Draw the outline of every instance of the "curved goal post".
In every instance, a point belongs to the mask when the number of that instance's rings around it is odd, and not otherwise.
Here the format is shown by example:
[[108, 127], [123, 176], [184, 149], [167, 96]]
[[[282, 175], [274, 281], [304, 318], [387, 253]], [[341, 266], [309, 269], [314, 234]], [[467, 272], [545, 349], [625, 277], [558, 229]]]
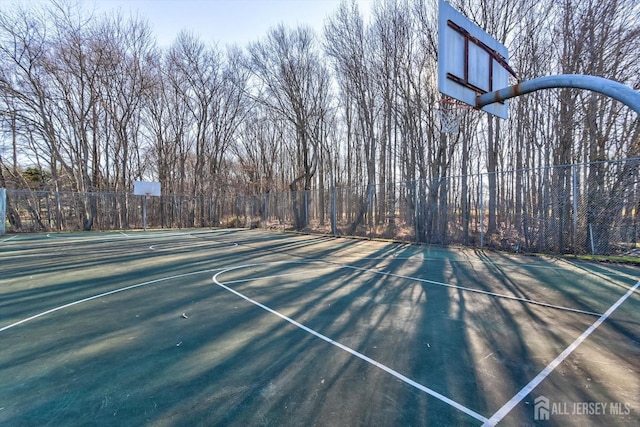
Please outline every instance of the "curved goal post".
[[[509, 65], [508, 51], [506, 47], [463, 15], [444, 0], [439, 0], [438, 86], [441, 94], [504, 119], [508, 118], [508, 99], [543, 89], [554, 88], [570, 88], [585, 89], [601, 93], [625, 104], [640, 115], [640, 92], [618, 82], [592, 75], [565, 74], [541, 77], [522, 82]], [[517, 84], [509, 85], [509, 80], [515, 80]]]
[[623, 103], [633, 109], [636, 113], [640, 114], [640, 92], [618, 82], [596, 76], [586, 75], [564, 74], [562, 75], [547, 76], [534, 79], [478, 96], [476, 100], [476, 108], [480, 108], [498, 102], [502, 102], [508, 99], [543, 89], [564, 87], [590, 90], [596, 92], [606, 95]]

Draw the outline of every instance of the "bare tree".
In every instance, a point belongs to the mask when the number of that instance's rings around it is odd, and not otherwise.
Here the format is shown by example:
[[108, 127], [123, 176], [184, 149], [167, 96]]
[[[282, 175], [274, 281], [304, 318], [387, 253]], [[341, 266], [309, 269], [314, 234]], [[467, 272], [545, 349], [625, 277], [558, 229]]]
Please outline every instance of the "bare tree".
[[317, 171], [323, 123], [328, 106], [328, 98], [329, 82], [327, 70], [322, 66], [311, 29], [300, 27], [291, 31], [280, 25], [270, 31], [265, 41], [252, 44], [249, 48], [250, 58], [249, 66], [257, 84], [254, 100], [260, 103], [278, 115], [283, 122], [291, 127], [294, 138], [290, 153], [295, 160], [294, 167], [295, 175], [289, 186], [293, 198], [294, 220], [294, 229], [302, 229], [308, 224], [308, 199], [313, 177]]
[[[612, 174], [627, 174], [626, 170], [608, 171], [602, 161], [610, 157], [619, 158], [623, 156], [634, 132], [637, 133], [640, 122], [636, 117], [635, 121], [629, 121], [630, 110], [607, 97], [588, 92], [572, 91], [570, 96], [565, 90], [561, 99], [560, 121], [557, 126], [561, 135], [559, 153], [569, 153], [558, 159], [559, 164], [580, 157], [592, 162], [587, 177], [587, 209], [589, 213], [585, 226], [589, 231], [584, 234], [587, 248], [596, 234], [601, 246], [606, 251], [609, 244], [611, 220], [616, 215], [611, 206], [602, 205], [602, 199], [608, 199], [610, 188], [606, 178]], [[632, 13], [636, 4], [631, 1], [602, 2], [565, 0], [559, 7], [561, 19], [558, 30], [563, 40], [560, 61], [563, 72], [593, 75], [613, 79], [632, 82], [637, 77], [639, 68], [636, 59], [639, 46], [638, 40], [640, 33], [637, 14]], [[568, 212], [561, 212], [560, 219], [568, 217]]]
[[347, 232], [353, 234], [364, 218], [372, 199], [376, 181], [376, 159], [378, 151], [378, 136], [376, 130], [376, 120], [378, 101], [376, 94], [375, 78], [371, 59], [370, 40], [367, 35], [362, 17], [355, 3], [348, 4], [344, 1], [335, 13], [327, 22], [325, 26], [325, 51], [333, 60], [335, 74], [344, 100], [341, 104], [348, 110], [347, 114], [353, 114], [355, 127], [349, 129], [355, 137], [355, 143], [363, 149], [366, 178], [366, 189], [360, 196], [360, 200], [356, 215]]

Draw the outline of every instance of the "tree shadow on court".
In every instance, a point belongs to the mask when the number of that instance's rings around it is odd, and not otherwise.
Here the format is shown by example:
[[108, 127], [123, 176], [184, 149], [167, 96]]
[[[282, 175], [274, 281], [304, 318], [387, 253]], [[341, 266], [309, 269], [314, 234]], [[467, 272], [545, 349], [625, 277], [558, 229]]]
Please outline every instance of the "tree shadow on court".
[[[54, 324], [33, 320], [26, 335], [17, 328], [9, 333], [16, 347], [25, 346], [12, 353], [12, 359], [1, 368], [4, 376], [17, 371], [29, 379], [15, 386], [6, 383], [21, 409], [16, 419], [25, 424], [41, 424], [43, 420], [73, 419], [79, 422], [113, 423], [136, 425], [154, 419], [160, 422], [181, 423], [190, 420], [197, 424], [205, 419], [223, 423], [252, 424], [262, 416], [289, 424], [297, 423], [298, 411], [289, 412], [279, 406], [270, 409], [275, 398], [273, 382], [291, 372], [291, 367], [306, 351], [309, 335], [291, 326], [283, 326], [281, 320], [210, 284], [182, 297], [185, 278], [147, 288], [141, 288], [76, 306], [54, 314]], [[288, 389], [302, 390], [317, 355], [303, 365], [297, 381], [284, 381]], [[232, 352], [218, 357], [215, 348], [240, 340]], [[31, 368], [42, 369], [41, 375], [26, 375], [23, 370]], [[111, 275], [108, 280], [118, 282], [131, 279], [125, 276]], [[309, 419], [327, 416], [312, 411], [305, 416]], [[186, 319], [178, 314], [185, 307], [192, 307]], [[162, 274], [177, 273], [180, 269], [165, 268]], [[282, 264], [274, 273], [287, 272], [288, 268]], [[8, 403], [3, 417], [11, 417]], [[351, 402], [358, 402], [357, 394], [352, 393]], [[257, 398], [269, 395], [269, 403]], [[37, 341], [35, 348], [24, 341]], [[202, 301], [216, 304], [211, 308]], [[67, 283], [67, 288], [74, 288], [74, 283]], [[353, 363], [350, 358], [346, 358], [346, 365]], [[322, 341], [313, 345], [327, 346]], [[194, 319], [200, 323], [193, 328]], [[335, 362], [327, 360], [330, 368]], [[259, 326], [269, 324], [266, 330]], [[318, 294], [319, 301], [326, 297]]]
[[[503, 254], [488, 254], [479, 252], [481, 264], [459, 263], [456, 276], [467, 275], [463, 282], [473, 283], [472, 288], [528, 300], [513, 301], [499, 296], [490, 298], [491, 303], [486, 312], [492, 313], [491, 318], [485, 313], [475, 312], [470, 317], [476, 331], [481, 324], [485, 341], [496, 343], [494, 357], [503, 370], [504, 382], [512, 384], [514, 395], [596, 321], [598, 310], [604, 310], [621, 295], [611, 296], [611, 287], [595, 285], [591, 274], [585, 279], [578, 280], [579, 276], [558, 265], [556, 260], [535, 257], [535, 262], [522, 257], [513, 257]], [[597, 351], [593, 353], [594, 335], [548, 377], [541, 386], [525, 398], [525, 402], [509, 413], [509, 423], [531, 422], [533, 414], [533, 399], [543, 394], [552, 399], [573, 402], [611, 402], [622, 395], [618, 392], [610, 394], [617, 386], [600, 387], [592, 381], [601, 367], [585, 361], [596, 357], [600, 358], [610, 350], [605, 341], [596, 342]], [[556, 417], [549, 425], [583, 425], [595, 419], [575, 417], [572, 421]], [[621, 420], [601, 419], [604, 424], [615, 425]], [[613, 354], [605, 358], [617, 358], [620, 362], [624, 361]], [[629, 336], [629, 331], [624, 331], [619, 337]], [[608, 301], [604, 305], [601, 299], [605, 294]], [[611, 327], [606, 323], [600, 330]], [[629, 354], [629, 347], [623, 353]]]
[[[0, 303], [0, 327], [49, 309], [119, 288], [192, 270], [202, 264], [206, 269], [215, 261], [224, 267], [246, 257], [253, 258], [256, 248], [249, 246], [232, 246], [228, 243], [221, 244], [215, 241], [203, 246], [200, 239], [197, 253], [192, 247], [185, 248], [172, 242], [161, 243], [151, 250], [151, 242], [145, 240], [126, 245], [117, 240], [92, 245], [91, 240], [75, 242], [67, 248], [44, 246], [32, 250], [40, 249], [33, 256], [3, 266], [3, 280], [12, 282], [3, 285]], [[297, 250], [318, 240], [314, 239], [297, 243], [277, 242], [275, 254], [285, 250]]]
[[[13, 362], [3, 368], [5, 372], [39, 364], [43, 353], [48, 355], [49, 367], [20, 390], [29, 406], [21, 413], [21, 419], [35, 424], [52, 415], [106, 423], [113, 421], [131, 425], [151, 420], [161, 424], [297, 424], [342, 425], [439, 424], [470, 419], [449, 406], [392, 377], [381, 369], [349, 354], [212, 285], [188, 292], [171, 281], [147, 289], [141, 288], [107, 298], [120, 302], [113, 306], [99, 301], [69, 309], [71, 324], [56, 323], [58, 336], [14, 357]], [[359, 268], [341, 267], [317, 275], [315, 270], [309, 283], [258, 289], [240, 284], [233, 286], [264, 304], [284, 312], [309, 327], [421, 383], [447, 396], [462, 394], [449, 371], [450, 353], [423, 353], [415, 350], [432, 341], [435, 348], [440, 344], [434, 335], [440, 328], [431, 320], [420, 322], [429, 305], [405, 292], [419, 286], [368, 270], [403, 252], [392, 244], [353, 261]], [[273, 276], [291, 273], [292, 264], [280, 263], [268, 269]], [[163, 275], [185, 271], [177, 267], [162, 270]], [[130, 282], [131, 277], [110, 276], [111, 280]], [[183, 307], [189, 307], [187, 320], [178, 314]], [[34, 399], [43, 386], [49, 391]], [[336, 253], [341, 248], [334, 245], [328, 253]], [[318, 264], [293, 263], [298, 267]], [[428, 297], [434, 301], [438, 299], [434, 293]], [[398, 267], [386, 266], [391, 273]], [[46, 327], [39, 338], [46, 337]], [[287, 251], [297, 246], [286, 245]]]
[[[540, 295], [514, 277], [506, 259], [487, 259], [453, 251], [431, 252], [428, 248], [390, 244], [372, 244], [342, 239], [330, 240], [286, 237], [282, 239], [246, 241], [233, 249], [210, 242], [173, 251], [166, 245], [166, 254], [150, 253], [135, 259], [135, 269], [95, 278], [94, 289], [112, 289], [115, 282], [124, 285], [174, 276], [166, 280], [74, 306], [10, 330], [0, 336], [6, 346], [0, 366], [0, 395], [9, 397], [3, 400], [0, 423], [31, 425], [69, 421], [101, 425], [480, 425], [479, 421], [335, 345], [339, 343], [483, 415], [488, 417], [567, 345], [567, 340], [583, 329], [582, 323], [568, 332], [555, 331], [556, 310], [465, 290], [462, 286], [534, 299]], [[327, 342], [211, 282], [215, 270], [243, 266], [218, 276], [223, 284], [332, 340]], [[80, 278], [68, 290], [51, 288], [53, 297], [61, 292], [58, 303], [87, 294], [88, 284]], [[523, 405], [514, 410], [510, 420], [530, 423], [533, 415]], [[538, 271], [523, 265], [519, 273], [535, 277]], [[617, 333], [624, 334], [634, 326], [619, 322]], [[592, 395], [583, 391], [575, 396], [586, 399]]]
[[[469, 388], [469, 376], [451, 370], [452, 361], [459, 348], [441, 345], [439, 340], [454, 341], [458, 346], [463, 338], [455, 338], [456, 331], [447, 330], [442, 325], [442, 317], [438, 310], [448, 306], [448, 294], [440, 288], [426, 290], [420, 284], [394, 274], [403, 264], [404, 247], [399, 245], [387, 245], [383, 249], [364, 258], [357, 268], [344, 267], [336, 280], [343, 286], [329, 288], [331, 292], [322, 294], [318, 301], [326, 307], [317, 313], [313, 313], [313, 303], [304, 304], [297, 310], [295, 318], [307, 326], [351, 348], [448, 397], [455, 395], [465, 395], [461, 402], [482, 400]], [[384, 424], [436, 424], [449, 423], [455, 420], [460, 424], [469, 423], [472, 418], [408, 384], [394, 384], [401, 382], [381, 371], [381, 387], [369, 392], [365, 401], [373, 407], [395, 408]], [[331, 293], [337, 293], [348, 284], [350, 288], [340, 296], [332, 298]], [[392, 394], [384, 391], [393, 386], [400, 386]], [[274, 298], [270, 305], [283, 303], [280, 298]], [[376, 268], [381, 261], [385, 264], [382, 272]], [[320, 279], [335, 282], [335, 278], [325, 277]], [[467, 362], [462, 356], [458, 363], [463, 365]], [[402, 260], [397, 263], [387, 261], [394, 258]], [[335, 380], [345, 377], [346, 373], [342, 372]], [[424, 298], [427, 293], [431, 294], [425, 303]], [[360, 409], [359, 413], [368, 413]]]

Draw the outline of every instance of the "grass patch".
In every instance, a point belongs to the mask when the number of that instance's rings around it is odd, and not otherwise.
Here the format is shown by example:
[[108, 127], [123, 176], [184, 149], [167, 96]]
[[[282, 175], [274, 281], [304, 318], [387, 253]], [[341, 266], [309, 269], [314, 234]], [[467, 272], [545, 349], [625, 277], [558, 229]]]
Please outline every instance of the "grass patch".
[[628, 256], [624, 255], [616, 256], [592, 255], [571, 255], [570, 258], [583, 260], [588, 261], [621, 264], [626, 264], [640, 266], [640, 257], [634, 256]]

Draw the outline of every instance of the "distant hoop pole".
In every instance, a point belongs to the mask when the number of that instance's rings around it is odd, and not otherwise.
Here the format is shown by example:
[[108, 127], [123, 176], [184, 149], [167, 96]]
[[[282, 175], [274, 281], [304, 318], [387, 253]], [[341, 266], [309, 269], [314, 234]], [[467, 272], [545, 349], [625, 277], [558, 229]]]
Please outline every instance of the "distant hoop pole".
[[640, 114], [640, 92], [618, 82], [600, 77], [586, 75], [562, 74], [561, 75], [547, 76], [526, 81], [503, 89], [480, 95], [476, 98], [476, 108], [479, 109], [490, 104], [504, 101], [511, 98], [543, 89], [568, 87], [573, 88], [585, 89], [601, 93], [617, 100], [632, 108], [636, 113]]
[[147, 226], [146, 215], [146, 208], [147, 194], [146, 194], [142, 196], [142, 200], [143, 220], [143, 229], [146, 233]]

